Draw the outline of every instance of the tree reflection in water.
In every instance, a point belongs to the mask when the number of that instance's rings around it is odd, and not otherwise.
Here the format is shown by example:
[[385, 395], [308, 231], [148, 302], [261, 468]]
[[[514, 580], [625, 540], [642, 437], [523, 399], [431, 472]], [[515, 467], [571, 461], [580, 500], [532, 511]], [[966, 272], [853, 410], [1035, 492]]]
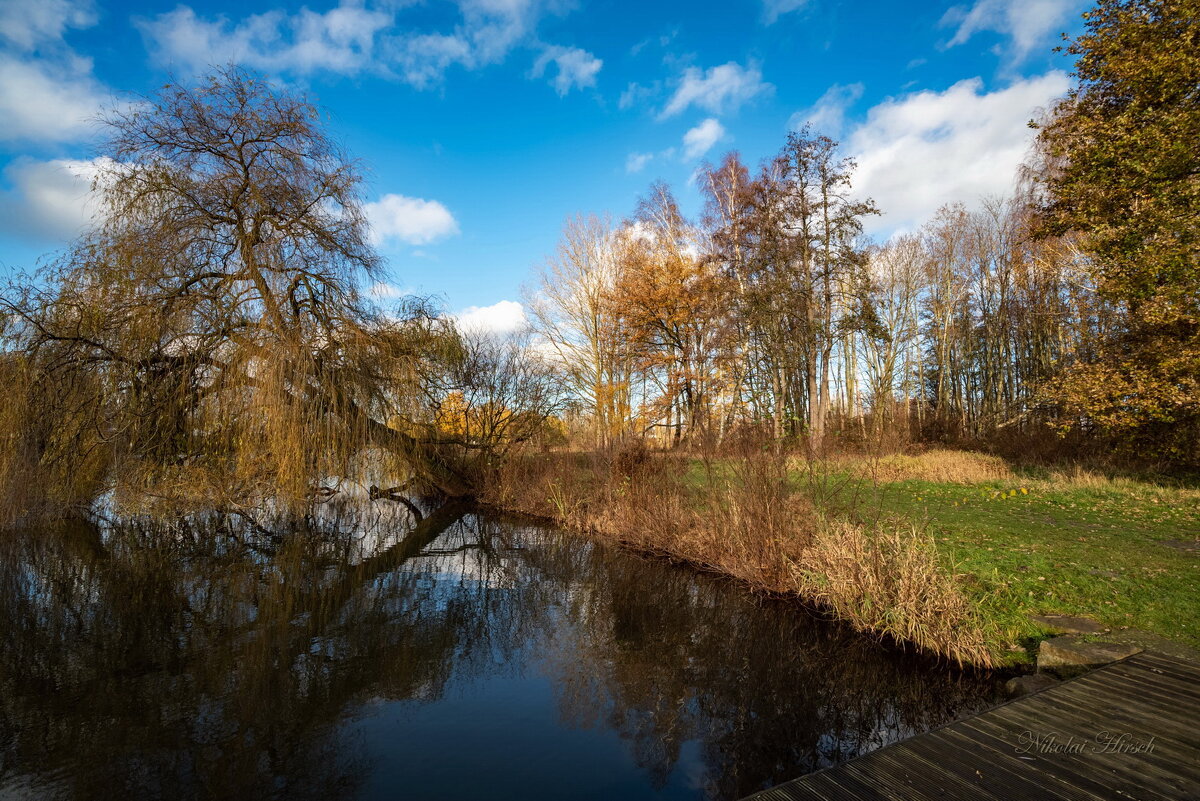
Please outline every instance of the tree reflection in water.
[[[932, 727], [993, 702], [993, 683], [936, 669], [810, 617], [790, 604], [760, 600], [724, 582], [512, 519], [446, 508], [417, 523], [385, 519], [365, 529], [329, 519], [313, 522], [318, 530], [276, 539], [216, 520], [173, 525], [129, 523], [102, 528], [80, 523], [8, 538], [0, 547], [0, 796], [20, 792], [66, 798], [348, 798], [379, 794], [369, 781], [383, 754], [397, 775], [433, 760], [468, 777], [479, 767], [471, 749], [432, 748], [396, 753], [377, 729], [354, 724], [397, 705], [433, 711], [454, 693], [484, 692], [497, 677], [543, 679], [525, 688], [549, 687], [560, 719], [533, 734], [550, 741], [568, 731], [593, 730], [623, 742], [624, 758], [601, 764], [545, 766], [549, 774], [626, 775], [642, 796], [734, 798]], [[471, 793], [505, 797], [503, 776], [481, 776]], [[413, 798], [450, 796], [416, 779], [403, 790]]]

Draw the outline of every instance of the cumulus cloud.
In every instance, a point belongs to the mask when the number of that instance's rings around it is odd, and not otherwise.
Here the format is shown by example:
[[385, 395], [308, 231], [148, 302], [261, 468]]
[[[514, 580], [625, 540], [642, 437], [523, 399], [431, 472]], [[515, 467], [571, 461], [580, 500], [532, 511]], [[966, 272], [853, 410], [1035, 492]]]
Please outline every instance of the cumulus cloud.
[[551, 62], [556, 66], [557, 72], [551, 83], [560, 97], [565, 95], [573, 88], [595, 87], [596, 77], [604, 62], [587, 51], [577, 48], [551, 46], [546, 48], [534, 64], [532, 72], [533, 77], [542, 77]]
[[957, 201], [970, 203], [986, 194], [1003, 193], [1011, 189], [1015, 171], [1026, 154], [1032, 134], [1026, 122], [1067, 92], [1070, 82], [1066, 73], [1053, 71], [986, 93], [979, 77], [961, 81], [941, 92], [923, 91], [888, 100], [870, 109], [866, 121], [852, 130], [844, 145], [859, 163], [854, 180], [858, 193], [875, 198], [884, 215], [867, 221], [873, 231], [916, 226], [933, 214], [940, 205]]
[[0, 140], [77, 141], [88, 137], [92, 130], [93, 121], [101, 111], [108, 94], [92, 76], [90, 61], [83, 59], [49, 60], [16, 58], [6, 54], [0, 54], [0, 120]]
[[789, 129], [798, 130], [807, 124], [816, 132], [833, 137], [839, 137], [844, 127], [846, 112], [863, 95], [864, 87], [862, 83], [848, 85], [834, 84], [823, 94], [813, 106], [793, 114], [789, 122]]
[[462, 330], [469, 333], [502, 336], [519, 332], [527, 326], [528, 322], [525, 310], [521, 303], [508, 300], [502, 300], [489, 306], [470, 306], [455, 315], [456, 321]]
[[92, 75], [92, 61], [75, 54], [62, 38], [68, 29], [89, 27], [97, 21], [91, 2], [66, 0], [47, 0], [35, 2], [0, 0], [0, 121], [0, 141], [29, 140], [60, 142], [84, 139], [90, 132], [89, 121], [97, 116], [109, 94]]
[[60, 42], [67, 28], [85, 28], [96, 24], [96, 14], [92, 2], [74, 2], [70, 0], [4, 0], [0, 5], [0, 39], [19, 52], [27, 52]]
[[[215, 64], [235, 62], [257, 69], [306, 75], [321, 71], [345, 75], [371, 73], [401, 80], [421, 89], [438, 84], [452, 66], [475, 69], [502, 61], [516, 46], [533, 43], [538, 22], [550, 9], [550, 0], [456, 0], [458, 18], [453, 26], [443, 30], [418, 30], [398, 19], [400, 2], [368, 7], [357, 0], [342, 0], [337, 7], [321, 13], [304, 8], [294, 12], [274, 10], [233, 20], [223, 16], [203, 18], [187, 5], [148, 19], [135, 20], [158, 64], [200, 72]], [[574, 86], [589, 86], [600, 66], [600, 60], [580, 49], [549, 47], [558, 71], [554, 84], [562, 93]]]
[[708, 118], [695, 127], [687, 131], [683, 138], [685, 159], [692, 160], [701, 157], [726, 135], [726, 131], [716, 118]]
[[459, 233], [457, 222], [449, 210], [440, 202], [396, 194], [385, 194], [377, 201], [364, 204], [364, 209], [371, 227], [372, 240], [378, 245], [397, 241], [415, 245], [423, 245]]
[[627, 173], [634, 174], [642, 171], [645, 167], [655, 156], [651, 153], [643, 153], [635, 152], [628, 155], [626, 161], [625, 168]]
[[382, 58], [385, 72], [396, 72], [401, 79], [418, 88], [424, 88], [439, 83], [452, 65], [471, 70], [501, 62], [517, 46], [532, 39], [538, 23], [547, 10], [544, 3], [539, 0], [456, 0], [462, 19], [451, 31], [394, 33], [382, 37]]
[[659, 115], [659, 120], [674, 116], [693, 105], [717, 115], [727, 110], [732, 112], [755, 97], [773, 91], [774, 86], [763, 81], [760, 69], [753, 64], [744, 67], [734, 62], [703, 70], [695, 67], [686, 68], [672, 96]]
[[182, 6], [149, 20], [139, 19], [135, 23], [151, 45], [156, 61], [164, 65], [202, 71], [213, 65], [237, 63], [260, 69], [307, 74], [319, 70], [348, 74], [357, 73], [373, 63], [377, 35], [393, 22], [390, 14], [357, 6], [342, 5], [320, 14], [303, 7], [294, 15], [275, 10], [249, 16], [234, 24], [224, 17], [208, 20], [198, 17], [191, 7]]
[[101, 158], [93, 160], [60, 159], [48, 161], [19, 160], [5, 168], [5, 176], [12, 188], [0, 194], [0, 230], [27, 240], [41, 242], [65, 242], [81, 234], [94, 220], [100, 209], [98, 199], [92, 191], [92, 182], [102, 167], [112, 166], [111, 159]]
[[993, 31], [1011, 37], [1011, 57], [1017, 63], [1057, 32], [1079, 5], [1078, 0], [977, 0], [969, 7], [956, 5], [947, 11], [940, 22], [943, 27], [955, 27], [955, 33], [945, 46], [950, 47], [965, 43], [975, 34], [982, 31]]
[[781, 15], [795, 11], [800, 9], [807, 5], [808, 0], [763, 0], [763, 20], [764, 24], [769, 25], [773, 24]]

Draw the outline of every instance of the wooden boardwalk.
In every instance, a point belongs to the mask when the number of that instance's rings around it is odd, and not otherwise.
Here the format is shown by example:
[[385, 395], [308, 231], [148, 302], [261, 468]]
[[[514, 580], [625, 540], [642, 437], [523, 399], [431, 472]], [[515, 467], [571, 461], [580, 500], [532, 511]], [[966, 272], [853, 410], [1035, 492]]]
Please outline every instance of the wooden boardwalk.
[[756, 801], [860, 801], [872, 799], [946, 799], [1008, 801], [1020, 799], [1136, 799], [1148, 801], [1200, 801], [1200, 665], [1153, 653], [1143, 653], [951, 724], [751, 796]]

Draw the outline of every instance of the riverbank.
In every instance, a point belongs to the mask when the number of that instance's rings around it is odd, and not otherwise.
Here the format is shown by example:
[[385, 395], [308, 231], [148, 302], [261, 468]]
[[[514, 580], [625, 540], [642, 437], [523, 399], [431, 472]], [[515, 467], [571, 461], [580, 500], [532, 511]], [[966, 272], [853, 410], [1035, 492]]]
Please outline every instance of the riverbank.
[[619, 454], [551, 453], [514, 461], [490, 481], [484, 496], [493, 505], [547, 518], [637, 549], [670, 556], [738, 579], [763, 592], [796, 597], [826, 609], [860, 631], [887, 636], [962, 665], [986, 668], [1024, 664], [1048, 630], [1031, 620], [1030, 615], [1056, 613], [1091, 616], [1110, 628], [1200, 645], [1195, 598], [1200, 596], [1200, 560], [1191, 545], [1200, 529], [1200, 491], [1126, 479], [1116, 480], [1077, 471], [1071, 474], [1015, 470], [996, 458], [943, 450], [918, 457], [844, 458], [812, 464], [758, 453], [738, 458], [706, 459], [633, 451]]

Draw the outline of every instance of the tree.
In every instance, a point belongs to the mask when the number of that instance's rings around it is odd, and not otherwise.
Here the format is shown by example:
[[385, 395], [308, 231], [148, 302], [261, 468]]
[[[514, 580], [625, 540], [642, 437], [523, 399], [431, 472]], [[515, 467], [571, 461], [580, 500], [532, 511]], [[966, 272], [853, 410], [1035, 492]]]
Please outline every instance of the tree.
[[791, 134], [777, 159], [784, 233], [791, 241], [788, 271], [796, 300], [804, 312], [798, 328], [805, 372], [808, 435], [812, 448], [821, 450], [831, 404], [830, 383], [834, 347], [846, 334], [860, 326], [860, 316], [851, 312], [853, 289], [860, 286], [866, 256], [858, 241], [865, 216], [878, 213], [873, 201], [853, 199], [850, 192], [854, 160], [837, 156], [837, 143], [827, 137], [812, 134], [808, 128]]
[[[97, 222], [41, 279], [15, 286], [3, 301], [10, 318], [5, 352], [25, 414], [5, 422], [6, 462], [0, 470], [11, 495], [15, 479], [25, 475], [23, 508], [47, 499], [87, 463], [88, 485], [71, 494], [78, 503], [112, 488], [119, 497], [166, 498], [242, 505], [271, 497], [281, 507], [307, 502], [313, 482], [356, 473], [356, 461], [367, 447], [382, 448], [427, 482], [455, 495], [470, 489], [438, 444], [427, 401], [429, 377], [463, 357], [452, 326], [420, 306], [384, 316], [363, 302], [358, 289], [375, 275], [379, 262], [368, 242], [357, 170], [322, 129], [319, 113], [310, 102], [232, 67], [214, 74], [196, 87], [167, 85], [155, 97], [109, 116], [108, 162], [95, 183], [104, 210]], [[59, 399], [49, 408], [36, 406], [45, 397]], [[405, 419], [400, 427], [381, 421]]]
[[897, 423], [894, 414], [898, 391], [906, 402], [916, 395], [911, 379], [918, 358], [914, 351], [918, 333], [918, 313], [919, 299], [924, 286], [925, 253], [919, 236], [908, 234], [899, 236], [872, 252], [868, 265], [870, 301], [880, 324], [877, 332], [864, 338], [863, 355], [875, 434], [880, 437], [887, 428]]
[[701, 240], [701, 231], [685, 219], [667, 185], [657, 182], [639, 203], [634, 218], [624, 231], [629, 252], [615, 288], [615, 300], [621, 309], [640, 367], [659, 384], [657, 398], [648, 398], [648, 427], [666, 426], [674, 443], [686, 435], [711, 432], [712, 400], [716, 391], [718, 342], [725, 336], [726, 282], [703, 256], [708, 247]]
[[632, 415], [633, 361], [622, 313], [613, 296], [630, 243], [607, 219], [591, 216], [567, 220], [555, 254], [542, 270], [536, 292], [528, 299], [535, 329], [575, 395], [588, 410], [596, 444], [606, 446], [627, 429]]
[[1065, 49], [1076, 58], [1077, 85], [1041, 127], [1039, 141], [1046, 168], [1039, 181], [1044, 194], [1041, 219], [1048, 234], [1079, 233], [1101, 296], [1115, 305], [1120, 324], [1090, 358], [1082, 358], [1058, 381], [1055, 396], [1088, 424], [1118, 436], [1130, 446], [1157, 445], [1178, 460], [1200, 462], [1200, 248], [1200, 62], [1200, 4], [1194, 0], [1103, 0], [1085, 16], [1087, 31]]
[[708, 260], [724, 277], [730, 308], [728, 316], [729, 331], [725, 346], [732, 351], [723, 362], [729, 373], [729, 391], [721, 418], [719, 436], [729, 429], [740, 416], [759, 421], [770, 418], [769, 384], [762, 377], [762, 332], [755, 311], [759, 305], [756, 301], [754, 206], [754, 181], [737, 153], [731, 152], [715, 167], [704, 165], [699, 186], [706, 201], [703, 222], [709, 247]]

